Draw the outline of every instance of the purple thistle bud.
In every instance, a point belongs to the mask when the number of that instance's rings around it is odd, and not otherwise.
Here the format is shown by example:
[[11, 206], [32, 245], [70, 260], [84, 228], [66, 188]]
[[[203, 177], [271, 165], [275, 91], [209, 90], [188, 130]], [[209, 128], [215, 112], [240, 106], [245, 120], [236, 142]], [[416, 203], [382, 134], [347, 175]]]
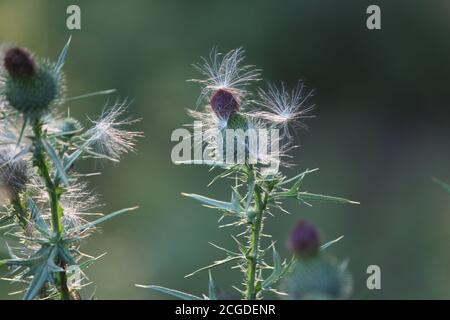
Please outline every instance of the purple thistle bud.
[[221, 119], [227, 119], [233, 113], [239, 112], [240, 108], [239, 103], [236, 99], [231, 92], [223, 89], [219, 89], [212, 97], [210, 101], [211, 106], [216, 115]]
[[11, 77], [23, 78], [24, 77], [32, 77], [36, 72], [36, 66], [34, 61], [29, 52], [24, 49], [20, 48], [11, 48], [6, 51], [4, 58], [4, 65]]
[[293, 252], [299, 256], [304, 257], [308, 257], [317, 254], [320, 248], [320, 244], [321, 242], [319, 230], [317, 228], [314, 224], [308, 221], [304, 220], [300, 220], [296, 225], [290, 235], [288, 242], [288, 246]]

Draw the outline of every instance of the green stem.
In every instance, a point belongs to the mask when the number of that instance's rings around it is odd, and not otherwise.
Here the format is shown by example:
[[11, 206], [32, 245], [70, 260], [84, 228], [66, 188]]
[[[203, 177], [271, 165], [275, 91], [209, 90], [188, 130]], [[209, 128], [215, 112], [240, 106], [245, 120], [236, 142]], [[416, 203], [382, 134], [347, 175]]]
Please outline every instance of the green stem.
[[[257, 183], [254, 188], [255, 216], [250, 225], [250, 242], [246, 257], [247, 261], [246, 281], [245, 300], [256, 300], [259, 291], [256, 278], [259, 267], [258, 264], [259, 262], [260, 242], [263, 226], [263, 216], [267, 206], [267, 197]], [[249, 180], [248, 182], [249, 186], [255, 182], [256, 178], [255, 170], [253, 167], [249, 167]]]
[[[34, 139], [33, 142], [34, 146], [33, 161], [34, 165], [38, 168], [39, 174], [43, 180], [50, 199], [50, 203], [52, 220], [52, 226], [56, 236], [56, 241], [60, 241], [62, 239], [64, 232], [64, 227], [62, 221], [63, 212], [60, 203], [60, 192], [58, 184], [51, 178], [50, 168], [47, 161], [42, 143], [43, 134], [42, 123], [37, 119], [33, 124]], [[61, 299], [64, 300], [70, 300], [70, 293], [67, 284], [67, 276], [65, 271], [59, 272], [59, 280]], [[59, 261], [60, 268], [65, 269], [65, 264], [61, 261]]]
[[14, 210], [14, 214], [15, 214], [21, 227], [24, 231], [26, 234], [28, 231], [28, 222], [26, 218], [27, 217], [27, 213], [25, 208], [23, 207], [22, 202], [19, 195], [15, 195], [13, 199], [12, 200], [12, 205]]

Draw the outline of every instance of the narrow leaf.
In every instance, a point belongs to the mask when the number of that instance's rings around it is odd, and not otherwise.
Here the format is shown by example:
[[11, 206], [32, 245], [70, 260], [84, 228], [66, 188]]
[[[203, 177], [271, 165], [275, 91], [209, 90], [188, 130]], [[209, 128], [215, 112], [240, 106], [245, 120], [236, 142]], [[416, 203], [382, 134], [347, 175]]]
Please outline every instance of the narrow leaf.
[[306, 175], [317, 171], [320, 169], [318, 168], [310, 170], [308, 168], [307, 170], [291, 178], [280, 183], [280, 186], [288, 184], [299, 179], [303, 179]]
[[338, 238], [328, 242], [324, 244], [320, 247], [320, 250], [324, 250], [338, 242], [344, 238], [344, 236], [342, 236], [338, 237]]
[[47, 224], [43, 218], [39, 208], [37, 207], [32, 198], [28, 197], [27, 201], [28, 209], [30, 210], [31, 216], [31, 217], [35, 223], [39, 231], [43, 232], [45, 235], [49, 235], [49, 229]]
[[200, 202], [204, 205], [218, 209], [232, 212], [236, 213], [240, 213], [239, 212], [238, 208], [236, 208], [236, 203], [228, 202], [221, 201], [205, 197], [200, 195], [194, 194], [190, 194], [182, 193], [183, 196], [189, 197], [196, 200]]
[[44, 265], [39, 266], [33, 277], [33, 279], [24, 297], [22, 298], [25, 300], [32, 300], [39, 292], [47, 281], [48, 277], [48, 269], [46, 264], [42, 264]]
[[28, 119], [25, 115], [23, 122], [21, 130], [19, 136], [17, 143], [17, 146], [19, 146], [22, 140], [26, 127], [28, 123]]
[[55, 69], [58, 73], [62, 68], [65, 62], [69, 47], [71, 42], [72, 36], [70, 36], [67, 42], [62, 50], [60, 54], [57, 62], [55, 68]]
[[203, 299], [197, 296], [179, 291], [159, 286], [149, 285], [150, 286], [139, 285], [135, 285], [138, 287], [155, 290], [156, 291], [170, 295], [183, 300], [203, 300]]
[[316, 194], [305, 192], [299, 192], [297, 196], [299, 200], [308, 201], [326, 202], [330, 202], [348, 204], [361, 204], [358, 202], [352, 201], [347, 199], [338, 197]]
[[185, 276], [185, 278], [191, 277], [192, 276], [202, 271], [211, 269], [222, 265], [236, 260], [240, 260], [243, 258], [240, 256], [235, 256], [233, 257], [228, 257], [224, 259], [219, 261], [215, 261], [215, 262], [207, 266], [201, 268]]
[[77, 147], [77, 150], [65, 158], [64, 163], [64, 169], [67, 170], [71, 167], [74, 162], [83, 154], [83, 152], [87, 151], [91, 144], [92, 145], [95, 141], [96, 140], [91, 138], [84, 142], [81, 146]]
[[66, 172], [60, 159], [57, 154], [56, 150], [44, 139], [41, 140], [43, 146], [56, 169], [58, 176], [62, 181], [65, 185], [69, 185], [69, 181], [66, 175]]
[[70, 101], [82, 99], [97, 96], [104, 95], [108, 95], [113, 93], [116, 92], [116, 89], [110, 89], [106, 90], [103, 90], [95, 92], [93, 92], [65, 99], [65, 101]]
[[97, 225], [105, 222], [117, 216], [128, 212], [133, 211], [139, 208], [138, 206], [135, 207], [122, 209], [115, 212], [109, 214], [91, 222], [89, 222], [83, 225], [72, 230], [73, 231], [83, 231], [87, 229], [91, 228]]

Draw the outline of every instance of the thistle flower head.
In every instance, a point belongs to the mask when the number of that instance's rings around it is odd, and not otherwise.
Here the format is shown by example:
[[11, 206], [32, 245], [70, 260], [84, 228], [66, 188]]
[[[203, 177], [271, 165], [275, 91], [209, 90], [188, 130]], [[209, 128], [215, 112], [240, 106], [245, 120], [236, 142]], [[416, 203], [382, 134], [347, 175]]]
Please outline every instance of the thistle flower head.
[[4, 145], [0, 147], [0, 187], [5, 191], [10, 199], [15, 198], [25, 187], [29, 179], [29, 165], [27, 161], [22, 157], [16, 157], [20, 151], [16, 146], [12, 145]]
[[232, 113], [233, 114], [239, 112], [240, 108], [239, 103], [232, 93], [224, 89], [219, 89], [212, 97], [210, 101], [211, 107], [217, 116], [221, 119], [228, 119]]
[[[269, 172], [276, 172], [281, 165], [286, 166], [290, 165], [287, 152], [296, 146], [292, 144], [291, 128], [302, 124], [299, 120], [309, 117], [307, 113], [314, 107], [305, 105], [312, 92], [306, 93], [305, 88], [301, 83], [290, 92], [283, 83], [279, 89], [271, 85], [267, 91], [259, 90], [259, 102], [249, 99], [247, 89], [248, 85], [253, 81], [259, 80], [259, 70], [247, 65], [241, 66], [244, 58], [244, 49], [238, 48], [222, 56], [217, 49], [213, 49], [210, 55], [210, 59], [203, 59], [203, 63], [194, 66], [205, 75], [207, 79], [193, 80], [204, 85], [198, 101], [207, 100], [203, 111], [189, 110], [189, 114], [196, 120], [201, 122], [205, 135], [201, 134], [196, 141], [201, 140], [203, 136], [214, 137], [218, 131], [222, 134], [222, 138], [210, 140], [204, 144], [210, 149], [213, 156], [222, 155], [214, 160], [218, 162], [225, 157], [225, 146], [234, 146], [235, 156], [242, 160], [242, 152], [235, 152], [239, 148], [245, 152], [245, 163], [271, 165]], [[229, 129], [245, 131], [243, 139], [229, 138], [223, 137]], [[248, 137], [253, 129], [259, 137], [254, 139], [253, 148]], [[267, 110], [260, 110], [256, 105], [262, 106]], [[232, 153], [226, 156], [228, 164]], [[265, 134], [270, 136], [266, 138], [259, 138]]]
[[66, 117], [58, 122], [57, 126], [57, 130], [62, 134], [65, 139], [69, 139], [73, 137], [76, 133], [82, 129], [82, 127], [79, 121], [75, 119], [70, 117]]
[[315, 255], [319, 252], [321, 241], [319, 230], [317, 228], [314, 224], [308, 221], [304, 220], [300, 220], [296, 225], [292, 231], [289, 237], [288, 242], [288, 246], [297, 256], [302, 257], [310, 257]]
[[42, 59], [35, 59], [27, 50], [20, 48], [12, 48], [7, 50], [3, 56], [3, 64], [7, 72], [4, 76], [1, 92], [1, 99], [9, 106], [18, 111], [28, 118], [35, 119], [40, 117], [50, 111], [50, 107], [58, 101], [64, 89], [64, 77], [59, 69], [54, 64]]
[[142, 132], [129, 131], [122, 128], [139, 121], [137, 120], [121, 119], [124, 115], [127, 106], [125, 102], [120, 104], [117, 104], [110, 108], [104, 110], [98, 120], [90, 120], [95, 126], [89, 130], [90, 138], [97, 147], [99, 152], [115, 160], [119, 160], [122, 154], [135, 151], [136, 138], [142, 137]]
[[301, 83], [300, 83], [290, 91], [286, 87], [283, 82], [279, 88], [269, 84], [267, 91], [260, 89], [259, 92], [259, 99], [258, 104], [270, 111], [257, 111], [255, 115], [272, 123], [281, 128], [285, 137], [291, 138], [291, 134], [290, 129], [299, 125], [304, 127], [304, 125], [301, 121], [303, 119], [313, 117], [307, 114], [315, 107], [305, 105], [307, 101], [312, 95], [314, 91], [305, 92], [305, 86]]
[[244, 54], [244, 50], [240, 48], [235, 49], [222, 56], [222, 54], [218, 52], [216, 47], [211, 51], [209, 59], [204, 58], [202, 63], [194, 65], [195, 68], [207, 78], [203, 79], [195, 79], [191, 81], [198, 82], [203, 85], [203, 89], [199, 99], [199, 102], [207, 97], [211, 97], [218, 91], [222, 89], [231, 94], [238, 101], [247, 94], [246, 88], [251, 82], [259, 80], [259, 70], [255, 69], [254, 66], [246, 65], [240, 66], [245, 57]]
[[280, 296], [284, 299], [303, 300], [321, 300], [344, 299], [349, 297], [352, 291], [353, 283], [351, 275], [348, 270], [346, 262], [340, 263], [333, 259], [326, 256], [319, 255], [311, 259], [298, 261], [293, 269], [281, 282], [279, 290], [287, 295]]
[[19, 78], [30, 77], [36, 74], [36, 66], [34, 60], [31, 55], [27, 50], [20, 48], [11, 48], [6, 51], [4, 55], [4, 66], [7, 71], [11, 77]]

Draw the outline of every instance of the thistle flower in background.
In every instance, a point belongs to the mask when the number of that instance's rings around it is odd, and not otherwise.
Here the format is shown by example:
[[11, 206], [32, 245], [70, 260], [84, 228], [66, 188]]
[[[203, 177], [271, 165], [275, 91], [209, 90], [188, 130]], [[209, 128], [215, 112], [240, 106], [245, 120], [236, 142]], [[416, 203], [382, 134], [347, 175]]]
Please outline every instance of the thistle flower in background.
[[[83, 270], [97, 259], [81, 252], [83, 241], [102, 223], [116, 216], [136, 209], [136, 207], [119, 210], [106, 216], [94, 211], [99, 208], [98, 196], [90, 190], [82, 179], [89, 174], [75, 172], [75, 164], [83, 159], [102, 159], [118, 162], [123, 154], [135, 150], [136, 139], [142, 136], [140, 132], [126, 131], [123, 126], [134, 124], [136, 120], [120, 119], [126, 111], [127, 104], [118, 104], [105, 110], [99, 120], [91, 121], [92, 127], [85, 129], [79, 121], [69, 116], [61, 116], [56, 107], [63, 103], [64, 76], [62, 70], [69, 46], [69, 39], [56, 64], [38, 58], [22, 48], [7, 49], [3, 56], [3, 78], [0, 82], [1, 111], [0, 124], [0, 181], [8, 192], [11, 201], [4, 204], [0, 216], [0, 230], [7, 230], [6, 235], [14, 235], [10, 259], [0, 261], [0, 266], [9, 266], [9, 274], [3, 279], [25, 284], [24, 299], [80, 299], [85, 286], [90, 283], [85, 276]], [[76, 97], [80, 98], [112, 93], [111, 89]]]
[[319, 255], [310, 259], [297, 261], [292, 269], [282, 280], [278, 289], [280, 298], [291, 300], [330, 300], [345, 299], [349, 298], [352, 292], [353, 284], [352, 277], [347, 268], [347, 262], [339, 262], [328, 256]]
[[302, 257], [306, 257], [314, 255], [318, 253], [320, 248], [321, 240], [319, 231], [315, 225], [310, 222], [306, 220], [300, 220], [296, 225], [292, 231], [289, 238], [288, 243], [288, 247], [292, 252], [298, 256]]
[[333, 258], [324, 254], [321, 250], [321, 244], [319, 231], [314, 224], [305, 220], [301, 220], [296, 225], [290, 235], [288, 242], [288, 246], [293, 252], [295, 256], [295, 260], [290, 269], [280, 283], [279, 288], [279, 294], [282, 299], [308, 300], [338, 299], [344, 299], [349, 297], [352, 291], [353, 284], [352, 277], [347, 268], [347, 262], [339, 263]]
[[[194, 300], [221, 299], [210, 271], [222, 265], [228, 264], [242, 273], [242, 287], [232, 286], [246, 300], [262, 299], [268, 295], [279, 293], [278, 283], [289, 274], [301, 257], [314, 257], [319, 255], [320, 239], [319, 233], [313, 224], [305, 221], [298, 224], [289, 239], [293, 252], [291, 259], [282, 259], [275, 247], [275, 243], [265, 241], [271, 236], [264, 233], [265, 224], [279, 218], [276, 212], [287, 212], [283, 207], [285, 200], [292, 199], [309, 206], [315, 201], [348, 204], [358, 204], [347, 199], [308, 192], [302, 189], [302, 183], [305, 177], [318, 170], [307, 170], [291, 178], [287, 177], [278, 170], [281, 158], [285, 158], [294, 146], [293, 136], [289, 132], [289, 128], [296, 128], [296, 122], [304, 118], [312, 108], [305, 105], [310, 95], [301, 84], [290, 91], [283, 85], [278, 89], [270, 86], [267, 92], [259, 90], [260, 101], [256, 102], [251, 99], [250, 84], [259, 79], [259, 71], [250, 66], [241, 66], [245, 52], [241, 49], [233, 50], [223, 56], [214, 49], [211, 54], [210, 61], [203, 59], [203, 63], [195, 66], [207, 78], [200, 80], [194, 80], [202, 85], [199, 101], [206, 103], [202, 110], [189, 110], [188, 114], [194, 118], [194, 148], [204, 143], [211, 160], [200, 162], [214, 168], [219, 167], [224, 170], [212, 179], [211, 184], [221, 178], [232, 178], [231, 201], [219, 200], [196, 194], [182, 194], [199, 202], [206, 207], [215, 209], [219, 212], [221, 228], [233, 228], [232, 238], [237, 245], [237, 249], [231, 250], [215, 244], [211, 244], [226, 256], [185, 276], [189, 277], [206, 270], [210, 270], [209, 293], [199, 296], [153, 285], [140, 287], [148, 288], [183, 299]], [[328, 280], [321, 292], [332, 297], [343, 297], [334, 282]], [[342, 279], [334, 274], [328, 274], [328, 270], [335, 271], [330, 265], [320, 263], [312, 268], [321, 275]], [[236, 149], [240, 148], [245, 154], [241, 161], [229, 162], [226, 145], [233, 146], [233, 159], [237, 154]], [[268, 138], [257, 136], [257, 149], [251, 148], [252, 132], [276, 132], [277, 134]], [[313, 285], [322, 286], [322, 278], [315, 277], [305, 284], [309, 289]], [[243, 136], [239, 135], [226, 135], [229, 131], [242, 132]], [[266, 261], [266, 254], [272, 251], [272, 262]], [[265, 167], [269, 163], [278, 163], [274, 169]], [[185, 161], [181, 163], [199, 163], [196, 158], [193, 162]], [[203, 129], [196, 132], [196, 124]], [[270, 111], [261, 110], [262, 105]], [[282, 160], [281, 165], [286, 166], [286, 162]], [[289, 289], [287, 293], [297, 294]], [[291, 279], [288, 284], [299, 279]]]

